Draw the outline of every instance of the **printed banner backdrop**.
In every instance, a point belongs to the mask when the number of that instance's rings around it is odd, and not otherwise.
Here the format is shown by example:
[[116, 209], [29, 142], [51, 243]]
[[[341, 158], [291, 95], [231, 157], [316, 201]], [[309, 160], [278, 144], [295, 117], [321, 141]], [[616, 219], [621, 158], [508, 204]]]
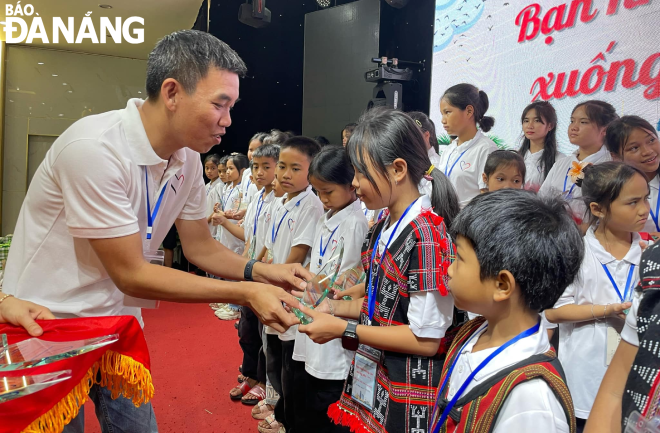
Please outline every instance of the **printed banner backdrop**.
[[525, 106], [534, 100], [547, 100], [553, 104], [558, 114], [557, 136], [561, 152], [570, 153], [576, 148], [568, 142], [567, 132], [571, 111], [576, 104], [587, 99], [599, 99], [612, 103], [620, 115], [633, 114], [641, 116], [660, 129], [660, 38], [656, 30], [660, 17], [660, 0], [540, 0], [536, 3], [512, 0], [437, 0], [434, 37], [433, 75], [430, 113], [438, 128], [438, 136], [444, 135], [438, 103], [444, 91], [451, 86], [463, 82], [474, 84], [488, 94], [490, 101], [489, 115], [497, 120], [489, 135], [499, 138], [506, 148], [519, 148], [521, 135], [521, 115]]

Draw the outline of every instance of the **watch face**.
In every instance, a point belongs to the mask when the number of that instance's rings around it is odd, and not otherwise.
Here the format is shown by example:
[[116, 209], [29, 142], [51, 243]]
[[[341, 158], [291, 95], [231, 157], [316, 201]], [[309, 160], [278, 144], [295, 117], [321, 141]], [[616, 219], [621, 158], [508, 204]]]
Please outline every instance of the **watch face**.
[[349, 335], [344, 335], [342, 338], [342, 344], [343, 348], [348, 349], [346, 350], [356, 351], [359, 345], [359, 341], [356, 334], [351, 334]]

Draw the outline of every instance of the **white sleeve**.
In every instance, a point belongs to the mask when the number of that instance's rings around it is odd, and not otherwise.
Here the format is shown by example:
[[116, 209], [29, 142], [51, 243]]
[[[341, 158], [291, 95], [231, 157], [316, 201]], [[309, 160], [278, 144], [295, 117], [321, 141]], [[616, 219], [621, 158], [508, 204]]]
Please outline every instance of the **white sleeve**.
[[550, 388], [543, 379], [533, 379], [516, 386], [507, 397], [499, 413], [493, 429], [493, 433], [529, 432], [540, 433], [568, 433], [570, 429], [563, 408]]
[[292, 248], [298, 245], [306, 245], [311, 247], [313, 244], [316, 231], [316, 226], [323, 213], [323, 208], [319, 201], [319, 206], [312, 202], [307, 202], [313, 204], [308, 204], [304, 210], [299, 215], [299, 221], [296, 225], [291, 244]]
[[637, 319], [639, 306], [643, 297], [643, 292], [635, 290], [633, 295], [632, 306], [626, 317], [625, 323], [621, 333], [621, 338], [630, 344], [639, 347], [639, 341]]
[[549, 172], [544, 181], [539, 189], [538, 194], [540, 196], [544, 196], [546, 197], [559, 194], [559, 190], [558, 192], [551, 183], [556, 175], [558, 165], [557, 164], [558, 160], [556, 160], [554, 165]]
[[133, 206], [129, 197], [129, 191], [131, 187], [131, 176], [130, 169], [124, 166], [117, 156], [102, 143], [94, 140], [77, 140], [64, 147], [55, 158], [51, 168], [54, 179], [62, 193], [67, 227], [72, 237], [98, 239], [128, 236], [139, 232], [138, 219], [133, 210]]
[[[342, 233], [342, 238], [344, 241], [344, 254], [340, 269], [340, 274], [352, 268], [355, 268], [362, 265], [361, 260], [362, 247], [365, 238], [368, 232], [368, 223], [366, 218], [360, 218], [355, 225], [350, 226], [347, 232]], [[319, 225], [324, 223], [320, 220]]]
[[411, 330], [418, 338], [442, 338], [452, 322], [453, 316], [453, 307], [454, 305], [452, 296], [442, 296], [439, 291], [410, 292], [410, 301], [407, 316]]
[[[582, 281], [582, 272], [580, 271], [574, 282], [566, 288], [566, 289], [559, 299], [552, 308], [555, 309], [567, 305], [575, 303], [575, 295], [576, 291], [580, 286], [580, 281]], [[558, 327], [558, 324], [549, 322], [545, 316], [545, 310], [542, 314], [542, 319], [547, 329], [553, 329]]]
[[484, 182], [482, 174], [484, 173], [485, 165], [489, 155], [497, 149], [496, 145], [493, 144], [493, 146], [484, 147], [479, 153], [476, 163], [479, 170], [475, 172], [478, 173], [478, 187], [481, 189], [486, 189], [487, 187], [486, 182]]
[[198, 164], [195, 172], [195, 176], [193, 180], [193, 185], [185, 203], [184, 207], [177, 218], [184, 220], [195, 220], [204, 219], [207, 217], [206, 212], [206, 190], [202, 170], [202, 166]]

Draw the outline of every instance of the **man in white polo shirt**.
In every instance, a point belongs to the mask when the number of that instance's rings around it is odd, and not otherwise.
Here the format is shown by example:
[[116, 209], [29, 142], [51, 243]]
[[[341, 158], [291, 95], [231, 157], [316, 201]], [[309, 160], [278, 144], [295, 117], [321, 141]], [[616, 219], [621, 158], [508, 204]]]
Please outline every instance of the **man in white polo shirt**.
[[[4, 294], [0, 294], [0, 320], [27, 327], [36, 336], [40, 331], [31, 319], [52, 318], [48, 309], [58, 318], [118, 315], [134, 315], [142, 323], [141, 313], [133, 298], [187, 302], [227, 302], [250, 306], [265, 324], [283, 331], [298, 320], [283, 309], [282, 302], [298, 305], [293, 297], [280, 288], [260, 283], [269, 283], [281, 286], [304, 286], [303, 278], [311, 277], [300, 265], [268, 265], [248, 260], [231, 252], [211, 238], [206, 221], [206, 201], [200, 156], [219, 143], [231, 121], [230, 111], [239, 96], [239, 77], [246, 73], [245, 64], [231, 48], [210, 34], [194, 31], [180, 31], [164, 37], [150, 54], [147, 66], [147, 101], [131, 99], [125, 109], [87, 117], [76, 122], [57, 139], [34, 176], [20, 212], [4, 277]], [[94, 386], [90, 393], [102, 424], [117, 432], [157, 432], [156, 421], [150, 404], [137, 408], [127, 399], [112, 400], [107, 390]], [[187, 258], [204, 270], [231, 280], [244, 280], [261, 282], [236, 283], [200, 277], [150, 263], [146, 259], [158, 248], [174, 222]], [[83, 432], [83, 416], [78, 416], [65, 428], [65, 432]]]

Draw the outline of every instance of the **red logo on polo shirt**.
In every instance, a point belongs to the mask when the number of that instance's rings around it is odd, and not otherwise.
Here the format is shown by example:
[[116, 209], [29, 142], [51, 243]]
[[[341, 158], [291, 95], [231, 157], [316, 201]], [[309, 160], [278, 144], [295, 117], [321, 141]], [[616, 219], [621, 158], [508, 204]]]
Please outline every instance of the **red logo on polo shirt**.
[[[183, 174], [179, 175], [181, 176], [174, 174], [175, 178], [179, 181], [179, 186], [180, 188], [183, 183], [185, 178]], [[170, 184], [176, 195], [177, 191], [177, 190], [171, 182]]]

